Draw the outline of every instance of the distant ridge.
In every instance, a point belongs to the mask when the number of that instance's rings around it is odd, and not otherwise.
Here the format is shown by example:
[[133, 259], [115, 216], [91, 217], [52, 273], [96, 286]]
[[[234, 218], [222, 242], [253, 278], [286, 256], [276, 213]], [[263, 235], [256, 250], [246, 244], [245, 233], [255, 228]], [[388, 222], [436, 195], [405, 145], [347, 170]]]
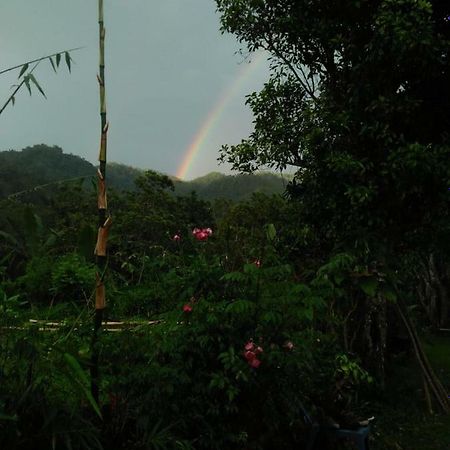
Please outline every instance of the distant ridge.
[[[62, 180], [94, 176], [96, 172], [95, 166], [77, 155], [67, 154], [59, 147], [40, 144], [17, 151], [12, 150], [0, 152], [0, 197], [5, 197], [22, 190], [31, 189], [36, 186]], [[174, 177], [170, 177], [174, 183], [176, 195], [190, 195], [193, 191], [201, 198], [207, 200], [222, 198], [239, 201], [248, 198], [255, 192], [259, 192], [267, 194], [281, 194], [290, 178], [271, 173], [261, 173], [254, 175], [226, 175], [216, 171], [189, 181], [183, 181]], [[136, 168], [122, 164], [113, 162], [108, 164], [107, 173], [110, 186], [117, 190], [124, 191], [131, 191], [135, 189], [134, 179], [146, 172], [142, 169]]]

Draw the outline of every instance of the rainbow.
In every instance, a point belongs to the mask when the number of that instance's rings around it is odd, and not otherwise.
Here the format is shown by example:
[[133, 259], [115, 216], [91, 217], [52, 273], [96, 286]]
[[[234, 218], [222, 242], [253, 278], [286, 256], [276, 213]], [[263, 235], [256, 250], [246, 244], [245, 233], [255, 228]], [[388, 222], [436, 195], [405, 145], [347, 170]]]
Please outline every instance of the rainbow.
[[223, 91], [218, 100], [210, 111], [202, 124], [197, 131], [184, 154], [182, 161], [177, 170], [176, 177], [180, 179], [184, 179], [191, 168], [196, 157], [199, 153], [208, 137], [218, 124], [222, 115], [231, 99], [237, 94], [243, 85], [266, 59], [265, 52], [258, 52], [250, 63], [244, 64], [237, 74], [232, 83]]

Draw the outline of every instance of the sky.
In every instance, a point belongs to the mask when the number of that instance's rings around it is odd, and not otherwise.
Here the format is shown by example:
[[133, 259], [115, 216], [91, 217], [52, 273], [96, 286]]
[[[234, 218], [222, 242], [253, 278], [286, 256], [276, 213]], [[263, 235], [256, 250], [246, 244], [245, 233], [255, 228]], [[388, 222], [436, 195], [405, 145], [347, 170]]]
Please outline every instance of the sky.
[[[260, 89], [268, 77], [268, 66], [265, 54], [253, 55], [247, 60], [237, 52], [242, 47], [232, 35], [222, 34], [214, 0], [105, 0], [107, 110], [110, 127], [108, 137], [108, 160], [191, 179], [213, 171], [229, 172], [229, 167], [216, 163], [221, 145], [238, 143], [252, 131], [252, 115], [245, 103], [245, 96]], [[34, 73], [47, 95], [47, 101], [37, 93], [30, 97], [26, 89], [17, 94], [15, 106], [7, 108], [0, 118], [0, 150], [19, 150], [27, 146], [43, 143], [62, 147], [65, 152], [78, 155], [94, 163], [98, 154], [100, 124], [96, 75], [98, 71], [98, 29], [96, 0], [0, 0], [0, 70], [41, 56], [80, 46], [85, 48], [72, 53], [74, 63], [71, 75], [63, 66], [55, 75], [48, 60], [41, 63]], [[18, 76], [17, 72], [0, 76], [0, 103], [7, 99]]]

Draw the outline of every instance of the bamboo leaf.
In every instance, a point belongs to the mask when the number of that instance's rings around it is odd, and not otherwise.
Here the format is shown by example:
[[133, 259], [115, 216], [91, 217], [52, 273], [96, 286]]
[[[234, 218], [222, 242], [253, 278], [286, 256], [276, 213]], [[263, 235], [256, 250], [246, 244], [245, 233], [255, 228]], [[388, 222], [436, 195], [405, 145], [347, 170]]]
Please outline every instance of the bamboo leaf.
[[94, 410], [101, 419], [102, 417], [99, 407], [97, 403], [93, 397], [88, 387], [89, 383], [88, 378], [76, 359], [71, 355], [67, 353], [64, 353], [64, 357], [69, 366], [73, 373], [75, 381], [79, 384], [85, 394], [87, 398]]
[[59, 53], [57, 54], [56, 55], [56, 65], [58, 68], [61, 60], [61, 54]]
[[32, 91], [31, 93], [31, 88], [29, 75], [26, 75], [24, 78], [24, 82], [29, 92], [29, 93], [31, 97]]
[[72, 60], [69, 53], [67, 52], [65, 52], [65, 61], [68, 68], [69, 72], [71, 72], [71, 62]]
[[19, 78], [25, 73], [29, 66], [29, 64], [27, 63], [23, 65], [20, 71], [18, 78]]
[[49, 57], [49, 60], [53, 69], [55, 73], [57, 72], [55, 64], [52, 58], [53, 57]]
[[33, 74], [30, 73], [29, 76], [29, 78], [31, 81], [37, 88], [42, 95], [46, 98], [46, 96], [43, 90], [36, 79]]

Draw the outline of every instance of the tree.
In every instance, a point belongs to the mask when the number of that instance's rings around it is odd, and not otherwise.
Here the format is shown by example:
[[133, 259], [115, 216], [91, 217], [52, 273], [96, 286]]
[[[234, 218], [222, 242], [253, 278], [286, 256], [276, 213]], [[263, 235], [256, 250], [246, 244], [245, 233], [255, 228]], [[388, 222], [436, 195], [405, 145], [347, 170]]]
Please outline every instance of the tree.
[[324, 234], [334, 239], [354, 241], [358, 237], [376, 233], [376, 239], [395, 235], [397, 245], [402, 235], [414, 239], [415, 244], [429, 234], [430, 229], [448, 208], [448, 192], [450, 139], [448, 133], [450, 96], [449, 77], [450, 7], [438, 1], [392, 0], [330, 2], [323, 0], [260, 0], [256, 1], [218, 0], [223, 29], [234, 33], [250, 50], [265, 49], [271, 53], [272, 76], [261, 92], [252, 94], [247, 100], [255, 115], [255, 131], [239, 145], [223, 147], [222, 158], [241, 171], [251, 172], [263, 165], [280, 168], [292, 165], [299, 168], [290, 192], [295, 197], [301, 197], [307, 218]]
[[[448, 246], [450, 155], [449, 115], [450, 107], [450, 3], [440, 0], [343, 0], [332, 2], [325, 0], [216, 0], [224, 31], [232, 32], [251, 51], [262, 49], [270, 52], [271, 76], [261, 92], [249, 95], [248, 102], [255, 116], [255, 128], [250, 137], [236, 146], [223, 146], [221, 158], [240, 171], [252, 172], [262, 165], [282, 169], [292, 165], [298, 169], [288, 191], [291, 198], [300, 204], [300, 222], [311, 227], [321, 244], [323, 258], [342, 249], [357, 256], [359, 269], [378, 286], [386, 273], [399, 285], [411, 254], [428, 255]], [[370, 297], [379, 296], [371, 287], [366, 304], [371, 315], [375, 304]], [[384, 323], [386, 318], [372, 316], [370, 323]], [[385, 300], [380, 302], [380, 310], [384, 310]], [[412, 289], [404, 285], [403, 293]], [[377, 334], [384, 334], [382, 325]]]

